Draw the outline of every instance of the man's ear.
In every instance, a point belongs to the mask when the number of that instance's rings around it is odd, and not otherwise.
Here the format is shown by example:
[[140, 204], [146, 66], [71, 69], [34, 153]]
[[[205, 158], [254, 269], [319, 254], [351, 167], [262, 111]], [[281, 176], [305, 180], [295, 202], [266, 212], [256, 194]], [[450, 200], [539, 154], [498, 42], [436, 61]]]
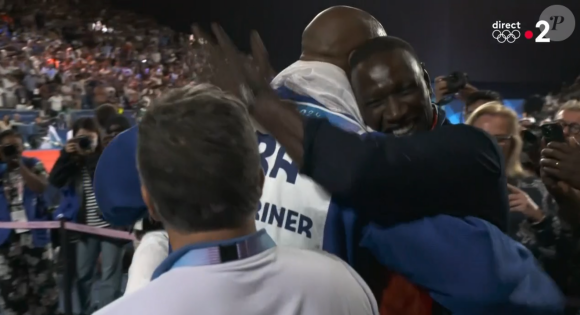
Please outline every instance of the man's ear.
[[423, 62], [420, 63], [420, 64], [422, 68], [423, 72], [424, 79], [427, 87], [429, 91], [430, 96], [432, 99], [434, 95], [433, 90], [431, 86], [431, 82], [430, 77]]
[[350, 68], [351, 60], [356, 50], [354, 50], [350, 52], [347, 60]]
[[141, 192], [143, 200], [148, 210], [149, 216], [154, 220], [159, 222], [159, 218], [155, 211], [154, 203], [152, 201], [148, 192], [147, 188], [143, 185], [141, 185]]

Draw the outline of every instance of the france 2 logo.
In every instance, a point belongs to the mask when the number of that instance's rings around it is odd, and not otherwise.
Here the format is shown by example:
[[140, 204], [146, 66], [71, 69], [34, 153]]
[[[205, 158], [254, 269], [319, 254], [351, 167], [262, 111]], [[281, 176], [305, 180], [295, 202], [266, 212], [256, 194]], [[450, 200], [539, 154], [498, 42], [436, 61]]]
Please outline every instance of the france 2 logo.
[[[535, 37], [535, 42], [540, 43], [548, 43], [552, 41], [562, 41], [568, 38], [573, 34], [575, 27], [575, 18], [573, 14], [567, 7], [560, 5], [552, 5], [544, 10], [535, 26], [536, 28], [540, 29], [540, 33]], [[533, 39], [534, 33], [530, 30], [524, 31], [520, 22], [507, 23], [500, 21], [495, 21], [492, 26], [492, 37], [499, 43], [513, 43], [521, 37], [528, 39]]]
[[544, 10], [541, 15], [540, 18], [535, 27], [540, 29], [541, 33], [536, 37], [535, 42], [540, 43], [547, 43], [553, 41], [562, 41], [571, 36], [575, 28], [575, 18], [572, 12], [567, 7], [560, 5], [552, 5]]

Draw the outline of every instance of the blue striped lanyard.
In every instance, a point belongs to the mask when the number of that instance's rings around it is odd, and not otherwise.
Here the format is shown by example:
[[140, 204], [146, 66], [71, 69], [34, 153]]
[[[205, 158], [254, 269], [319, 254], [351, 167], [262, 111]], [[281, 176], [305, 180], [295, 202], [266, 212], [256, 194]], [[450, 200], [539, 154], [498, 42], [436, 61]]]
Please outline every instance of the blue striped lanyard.
[[248, 258], [266, 251], [275, 247], [275, 243], [265, 230], [262, 230], [242, 240], [229, 244], [196, 249], [191, 250], [185, 254], [174, 263], [171, 268], [211, 265], [224, 263]]

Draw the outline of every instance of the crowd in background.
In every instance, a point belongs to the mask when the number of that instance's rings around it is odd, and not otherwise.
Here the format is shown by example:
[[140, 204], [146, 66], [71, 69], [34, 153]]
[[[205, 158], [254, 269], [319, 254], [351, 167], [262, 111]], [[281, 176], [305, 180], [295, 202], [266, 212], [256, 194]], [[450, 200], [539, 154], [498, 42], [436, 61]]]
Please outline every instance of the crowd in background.
[[[195, 43], [189, 35], [177, 33], [166, 27], [158, 25], [154, 20], [128, 12], [106, 9], [105, 3], [92, 3], [69, 1], [4, 1], [0, 23], [0, 109], [39, 110], [41, 114], [35, 121], [20, 122], [40, 126], [28, 132], [36, 136], [47, 137], [48, 125], [60, 128], [73, 126], [66, 113], [72, 110], [91, 110], [102, 104], [111, 104], [122, 110], [139, 111], [148, 105], [151, 100], [170, 88], [186, 85], [192, 78], [191, 62], [184, 62], [198, 57], [189, 47]], [[3, 117], [4, 128], [19, 123], [19, 116]], [[57, 135], [53, 133], [51, 143], [59, 142]], [[41, 144], [32, 143], [31, 147], [36, 148]]]
[[[15, 1], [5, 0], [0, 2], [0, 67], [0, 109], [37, 110], [41, 113], [32, 124], [35, 128], [27, 134], [17, 127], [24, 124], [18, 114], [4, 116], [0, 122], [0, 144], [14, 148], [21, 153], [26, 148], [38, 148], [48, 136], [50, 144], [57, 143], [63, 150], [51, 173], [47, 174], [41, 162], [31, 159], [8, 161], [8, 171], [2, 170], [4, 190], [12, 212], [19, 211], [30, 212], [28, 201], [33, 200], [33, 193], [43, 193], [50, 186], [69, 192], [52, 206], [59, 208], [53, 213], [36, 214], [38, 219], [66, 219], [97, 227], [111, 227], [100, 214], [95, 198], [92, 183], [97, 161], [107, 143], [120, 132], [130, 128], [131, 122], [118, 113], [131, 110], [137, 116], [155, 99], [169, 90], [189, 84], [204, 70], [195, 68], [204, 55], [195, 48], [199, 43], [190, 35], [180, 34], [133, 13], [104, 9], [100, 4], [80, 1]], [[580, 141], [580, 80], [555, 95], [530, 97], [524, 105], [523, 119], [503, 105], [501, 95], [493, 91], [481, 91], [467, 83], [455, 96], [465, 103], [465, 123], [483, 129], [495, 138], [503, 151], [507, 168], [509, 196], [511, 209], [509, 235], [526, 246], [565, 293], [580, 296], [580, 243], [576, 233], [580, 224], [578, 217], [564, 202], [563, 195], [578, 192], [569, 187], [565, 189], [546, 180], [541, 174], [540, 151], [544, 145], [540, 128], [542, 124], [556, 122], [562, 126], [566, 137]], [[74, 269], [80, 314], [88, 314], [120, 297], [122, 290], [123, 257], [127, 246], [125, 242], [89, 236], [75, 237], [70, 244], [54, 244], [30, 232], [6, 235], [0, 250], [0, 286], [2, 314], [56, 314], [58, 302], [58, 286], [50, 267], [53, 262], [50, 247], [69, 246], [77, 261], [64, 267]], [[444, 77], [437, 77], [434, 86], [435, 102], [440, 101], [447, 93]], [[96, 272], [102, 277], [99, 305], [90, 298]], [[96, 119], [83, 117], [70, 122], [67, 113], [72, 110], [89, 110]], [[58, 134], [50, 138], [51, 129], [73, 130], [65, 140]], [[37, 273], [42, 281], [26, 283], [24, 273]], [[154, 224], [149, 229], [157, 231], [163, 227]], [[34, 258], [34, 266], [23, 266]], [[78, 198], [82, 205], [71, 206]], [[10, 294], [15, 286], [17, 294]]]

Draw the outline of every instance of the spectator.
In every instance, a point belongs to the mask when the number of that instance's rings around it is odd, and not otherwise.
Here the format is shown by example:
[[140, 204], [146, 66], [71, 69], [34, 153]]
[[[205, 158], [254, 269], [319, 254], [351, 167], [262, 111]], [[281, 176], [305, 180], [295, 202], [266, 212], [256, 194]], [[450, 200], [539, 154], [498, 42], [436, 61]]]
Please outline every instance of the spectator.
[[[61, 153], [50, 174], [50, 183], [56, 187], [62, 189], [63, 197], [60, 205], [56, 212], [57, 218], [63, 218], [69, 221], [79, 222], [90, 226], [102, 228], [111, 226], [102, 217], [93, 193], [92, 180], [95, 168], [102, 150], [98, 124], [92, 118], [80, 118], [73, 125], [73, 139], [69, 140]], [[88, 313], [94, 308], [99, 307], [90, 299], [97, 260], [100, 254], [102, 267], [100, 297], [100, 308], [110, 303], [120, 296], [122, 276], [122, 260], [124, 249], [124, 242], [90, 235], [82, 235], [76, 246], [77, 284], [82, 313]]]
[[540, 161], [543, 181], [546, 186], [559, 205], [561, 214], [573, 228], [575, 232], [580, 231], [580, 194], [578, 190], [580, 187], [580, 172], [578, 172], [578, 161], [580, 161], [580, 145], [578, 145], [580, 137], [580, 102], [576, 101], [569, 101], [562, 106], [555, 115], [555, 122], [559, 123], [564, 128], [564, 135], [568, 138], [569, 144], [552, 142], [547, 144], [547, 148], [542, 151], [542, 160]]
[[[106, 124], [108, 120], [117, 115], [118, 115], [118, 111], [114, 105], [108, 104], [103, 104], [95, 109], [94, 112], [95, 117], [99, 130], [102, 131]], [[73, 130], [69, 130], [67, 133], [67, 139], [72, 139], [73, 135]]]
[[63, 110], [63, 97], [60, 91], [57, 90], [48, 100], [50, 107], [49, 109], [50, 117], [54, 118], [55, 117]]
[[6, 130], [12, 129], [11, 119], [9, 115], [4, 115], [2, 119], [2, 121], [0, 121], [0, 132]]
[[[17, 230], [0, 229], [0, 293], [3, 300], [2, 311], [6, 314], [33, 314], [46, 315], [55, 314], [58, 303], [58, 292], [53, 274], [48, 231], [43, 229], [31, 230]], [[46, 172], [42, 163], [38, 159], [22, 157], [23, 146], [22, 139], [19, 134], [9, 129], [0, 133], [0, 138], [2, 165], [0, 176], [0, 213], [1, 221], [23, 222], [32, 221], [43, 221], [48, 219], [49, 215], [42, 195], [47, 187]], [[34, 274], [34, 280], [29, 279]]]
[[[521, 165], [519, 156], [522, 148], [522, 141], [520, 137], [517, 113], [498, 102], [489, 102], [479, 107], [470, 117], [466, 123], [482, 129], [495, 137], [503, 152], [508, 176], [508, 189], [510, 193], [510, 208], [508, 234], [528, 247], [548, 272], [559, 284], [563, 285], [566, 278], [567, 259], [574, 250], [573, 242], [569, 231], [563, 227], [558, 216], [558, 207], [539, 177], [532, 173], [524, 171]], [[553, 262], [559, 260], [557, 264]]]
[[580, 142], [580, 101], [573, 100], [567, 102], [560, 107], [560, 108], [553, 119], [563, 127], [565, 136], [569, 138], [570, 137], [576, 138], [576, 141]]
[[104, 126], [104, 135], [103, 140], [104, 146], [107, 146], [110, 141], [120, 133], [130, 128], [131, 125], [128, 119], [124, 115], [117, 114], [109, 119]]
[[98, 124], [99, 128], [104, 129], [108, 121], [117, 115], [118, 115], [118, 111], [116, 107], [114, 105], [108, 104], [104, 104], [99, 106], [95, 109], [95, 117]]
[[501, 96], [496, 92], [488, 90], [478, 90], [468, 95], [465, 100], [465, 105], [463, 114], [465, 122], [473, 112], [480, 106], [488, 102], [494, 101], [498, 102], [502, 102]]
[[[265, 230], [257, 231], [254, 220], [264, 180], [254, 130], [243, 104], [214, 87], [204, 85], [193, 88], [185, 88], [173, 91], [160, 100], [146, 114], [139, 126], [138, 163], [142, 181], [143, 196], [152, 217], [161, 221], [168, 233], [173, 252], [157, 269], [150, 284], [95, 314], [162, 313], [175, 315], [190, 314], [192, 309], [201, 314], [309, 314], [378, 314], [376, 303], [365, 283], [341, 260], [311, 251], [277, 247]], [[204, 255], [215, 250], [222, 250], [221, 259], [197, 261], [189, 260], [190, 254]], [[166, 159], [160, 160], [154, 154], [163, 151]], [[197, 191], [193, 193], [184, 187], [195, 187]], [[264, 301], [261, 294], [266, 294], [270, 297]], [[228, 303], [215, 301], [216, 296]], [[224, 185], [223, 178], [228, 178], [228, 184]], [[253, 294], [239, 293], [253, 290]], [[172, 290], [178, 284], [181, 290]], [[284, 282], [289, 285], [280, 286]]]

